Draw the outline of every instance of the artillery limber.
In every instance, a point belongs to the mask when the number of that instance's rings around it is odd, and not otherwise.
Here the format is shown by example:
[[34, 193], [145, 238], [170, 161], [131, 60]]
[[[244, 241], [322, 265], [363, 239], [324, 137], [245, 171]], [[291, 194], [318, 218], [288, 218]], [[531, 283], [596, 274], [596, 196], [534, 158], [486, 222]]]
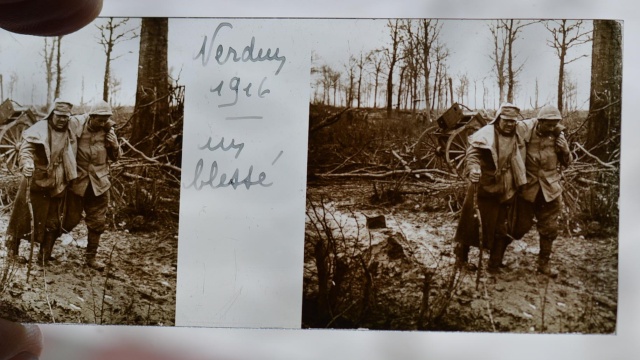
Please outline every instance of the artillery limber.
[[0, 106], [0, 161], [4, 163], [9, 171], [12, 172], [18, 167], [18, 153], [20, 144], [22, 140], [22, 132], [36, 122], [39, 115], [33, 107], [23, 106], [7, 98]]
[[[466, 152], [469, 142], [467, 138], [491, 120], [482, 111], [472, 111], [460, 104], [455, 103], [437, 119], [435, 124], [426, 129], [423, 133], [421, 141], [422, 153], [421, 159], [424, 160], [424, 168], [433, 168], [448, 171], [461, 176], [464, 170], [464, 161], [466, 156]], [[464, 107], [467, 111], [463, 110]]]

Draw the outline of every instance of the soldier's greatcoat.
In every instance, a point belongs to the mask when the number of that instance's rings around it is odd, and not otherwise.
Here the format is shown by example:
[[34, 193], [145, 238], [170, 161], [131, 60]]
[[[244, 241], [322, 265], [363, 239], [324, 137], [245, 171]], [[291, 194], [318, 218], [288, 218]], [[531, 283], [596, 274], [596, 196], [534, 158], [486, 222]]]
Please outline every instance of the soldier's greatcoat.
[[[74, 120], [70, 120], [66, 131], [56, 133], [49, 125], [47, 119], [42, 119], [23, 132], [23, 138], [19, 152], [19, 158], [21, 167], [29, 159], [33, 161], [35, 168], [31, 181], [30, 198], [34, 214], [35, 238], [38, 243], [42, 241], [45, 229], [61, 233], [64, 227], [64, 198], [68, 183], [77, 177], [77, 167], [75, 157], [77, 146], [76, 135], [78, 123]], [[22, 178], [14, 203], [7, 230], [7, 234], [13, 239], [12, 245], [13, 249], [17, 254], [19, 239], [29, 240], [31, 232], [31, 217], [27, 203], [27, 178]], [[57, 141], [57, 145], [52, 145], [52, 141]]]

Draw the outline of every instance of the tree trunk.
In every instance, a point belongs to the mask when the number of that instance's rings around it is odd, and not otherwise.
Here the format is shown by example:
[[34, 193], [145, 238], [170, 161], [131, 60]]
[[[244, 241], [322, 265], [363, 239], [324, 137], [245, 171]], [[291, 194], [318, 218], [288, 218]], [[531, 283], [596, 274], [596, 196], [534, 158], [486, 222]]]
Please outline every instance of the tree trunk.
[[44, 40], [44, 54], [43, 54], [45, 65], [46, 81], [47, 85], [46, 104], [46, 108], [48, 109], [52, 102], [53, 74], [54, 76], [53, 63], [53, 57], [55, 46], [56, 39], [54, 38], [52, 41], [51, 48], [49, 48], [48, 40], [46, 37]]
[[113, 44], [110, 42], [107, 47], [106, 56], [106, 60], [104, 77], [103, 88], [103, 99], [105, 102], [109, 102], [109, 87], [111, 56], [111, 55], [113, 48]]
[[396, 111], [399, 111], [401, 106], [402, 99], [401, 94], [402, 96], [402, 91], [404, 75], [406, 69], [406, 65], [401, 68], [401, 71], [399, 77], [400, 82], [399, 83], [398, 89], [397, 100]]
[[608, 161], [613, 151], [619, 147], [620, 143], [621, 108], [622, 62], [622, 31], [620, 22], [612, 20], [594, 20], [591, 80], [591, 91], [586, 148], [603, 161]]
[[169, 125], [169, 102], [168, 98], [169, 84], [167, 55], [168, 43], [168, 18], [143, 18], [141, 27], [140, 40], [140, 49], [135, 107], [132, 119], [132, 126], [131, 143], [146, 155], [151, 156], [159, 141], [158, 134]]
[[387, 118], [391, 117], [393, 101], [393, 72], [396, 64], [398, 60], [398, 48], [400, 40], [399, 37], [399, 21], [400, 20], [396, 19], [393, 25], [390, 20], [388, 25], [391, 31], [392, 45], [392, 50], [390, 55], [389, 66], [389, 70], [387, 80], [387, 85], [386, 89], [387, 93]]
[[375, 82], [374, 93], [374, 109], [378, 108], [377, 107], [377, 100], [379, 81], [378, 76], [379, 78], [379, 74], [376, 70]]
[[515, 34], [513, 28], [513, 19], [509, 20], [508, 35], [509, 40], [508, 45], [508, 54], [507, 52], [508, 60], [508, 81], [507, 102], [513, 103], [515, 80], [515, 72], [513, 68], [513, 44], [515, 40]]
[[566, 44], [566, 34], [564, 30], [564, 25], [561, 30], [562, 38], [562, 42], [559, 55], [560, 61], [558, 80], [558, 95], [557, 93], [558, 98], [557, 100], [558, 110], [562, 113], [564, 108], [563, 105], [564, 96], [563, 92], [564, 80], [564, 70], [566, 53], [567, 49]]
[[63, 68], [61, 62], [61, 42], [62, 36], [58, 36], [57, 38], [57, 42], [56, 65], [56, 85], [54, 95], [54, 99], [60, 97], [62, 78], [62, 70]]
[[357, 108], [359, 109], [361, 106], [361, 91], [362, 75], [362, 71], [361, 69], [359, 75], [358, 79], [358, 83], [357, 98]]

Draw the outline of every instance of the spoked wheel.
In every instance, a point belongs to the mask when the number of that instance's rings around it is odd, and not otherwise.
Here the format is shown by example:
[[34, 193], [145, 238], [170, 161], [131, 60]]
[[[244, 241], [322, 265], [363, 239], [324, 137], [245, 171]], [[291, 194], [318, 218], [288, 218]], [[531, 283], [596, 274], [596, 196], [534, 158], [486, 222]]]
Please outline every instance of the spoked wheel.
[[12, 173], [18, 172], [18, 153], [22, 138], [22, 132], [30, 126], [30, 125], [20, 121], [15, 121], [6, 125], [0, 133], [0, 158], [5, 164], [8, 170]]
[[447, 171], [447, 166], [445, 162], [444, 152], [446, 143], [444, 140], [443, 135], [439, 131], [439, 127], [433, 126], [425, 130], [419, 141], [419, 143], [417, 155], [422, 168], [427, 169], [437, 169]]
[[461, 177], [463, 177], [464, 168], [465, 168], [466, 151], [469, 143], [468, 138], [470, 131], [464, 126], [453, 131], [448, 138], [446, 145], [446, 163], [451, 171]]

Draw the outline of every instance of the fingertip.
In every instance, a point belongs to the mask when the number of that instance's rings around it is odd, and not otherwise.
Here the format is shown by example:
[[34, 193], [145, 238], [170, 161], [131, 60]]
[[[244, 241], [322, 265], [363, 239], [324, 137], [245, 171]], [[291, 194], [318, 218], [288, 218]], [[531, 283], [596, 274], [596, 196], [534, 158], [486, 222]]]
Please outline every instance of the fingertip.
[[43, 345], [43, 338], [41, 330], [39, 326], [34, 324], [23, 324], [25, 335], [29, 340], [30, 347], [29, 351], [38, 357], [40, 356], [42, 351]]
[[9, 359], [10, 360], [38, 360], [39, 358], [39, 356], [37, 356], [34, 354], [27, 352], [23, 352]]
[[56, 36], [67, 35], [80, 29], [92, 22], [102, 12], [103, 0], [25, 0], [17, 2], [4, 2], [0, 1], [0, 27], [9, 31], [22, 34], [42, 36]]
[[[41, 330], [37, 325], [31, 324], [22, 324], [11, 322], [0, 318], [0, 338], [3, 346], [0, 347], [0, 359], [13, 359], [17, 356], [32, 356], [37, 359], [41, 354], [43, 346], [43, 340]], [[21, 360], [21, 357], [16, 358]], [[28, 359], [29, 357], [24, 358]]]

